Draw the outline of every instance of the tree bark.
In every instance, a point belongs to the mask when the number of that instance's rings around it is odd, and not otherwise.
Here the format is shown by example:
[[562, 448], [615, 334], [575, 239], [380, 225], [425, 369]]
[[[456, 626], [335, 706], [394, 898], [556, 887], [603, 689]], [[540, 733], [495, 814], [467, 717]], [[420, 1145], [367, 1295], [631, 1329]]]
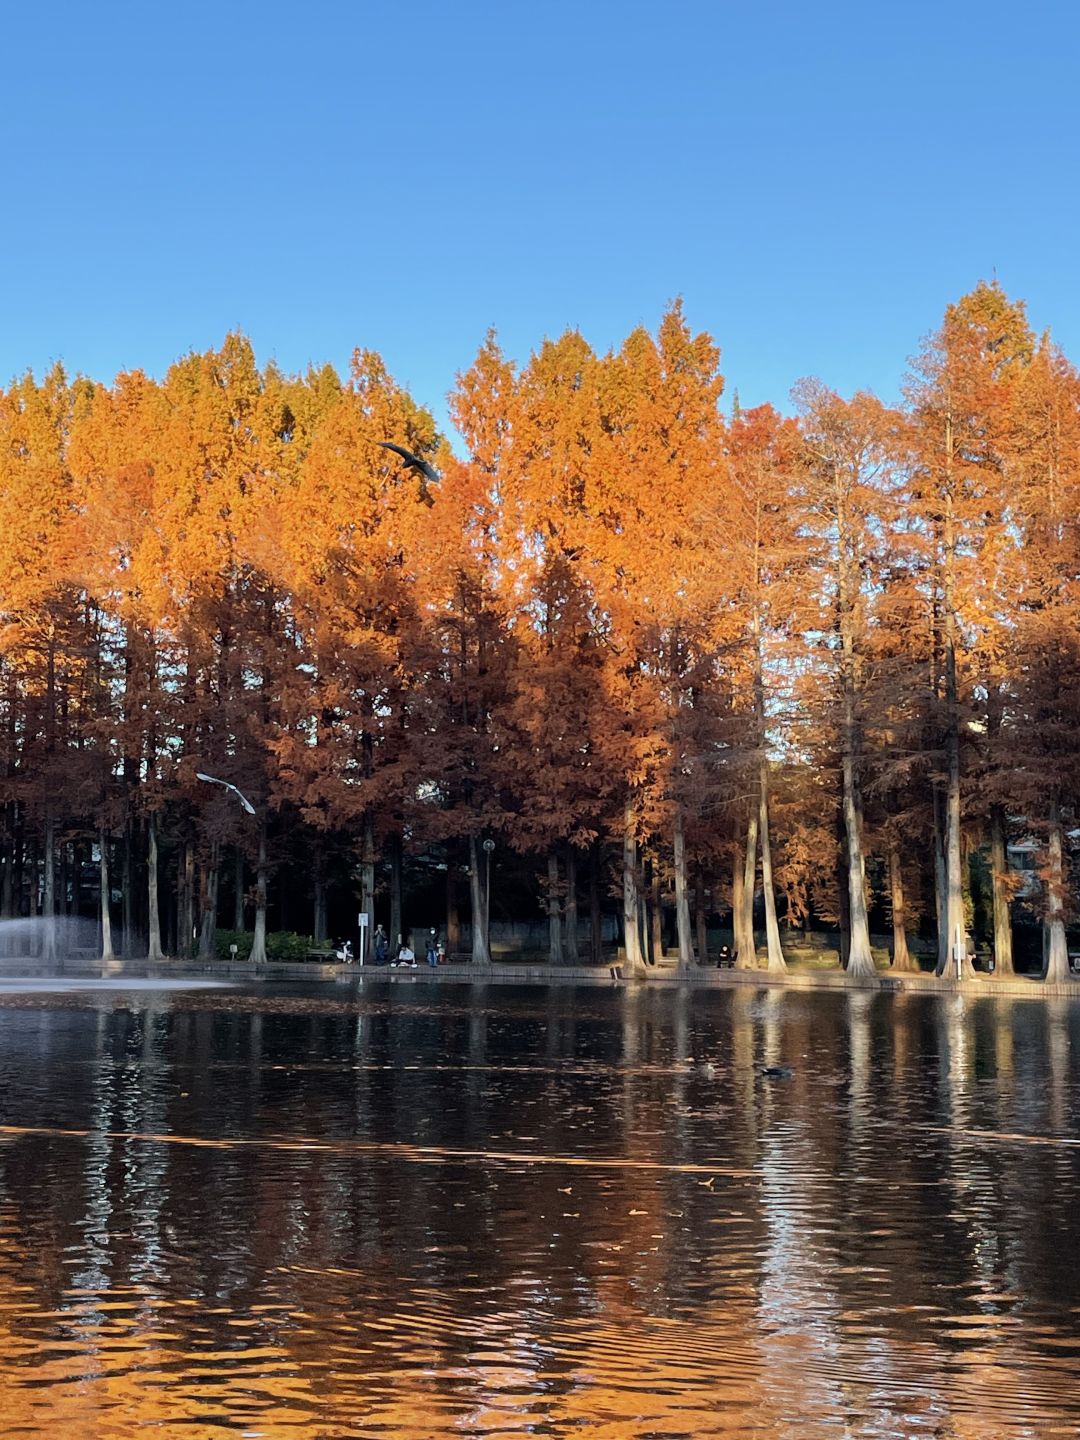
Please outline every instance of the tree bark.
[[752, 809], [748, 820], [746, 845], [743, 854], [742, 909], [741, 920], [742, 933], [739, 939], [739, 948], [736, 955], [735, 969], [757, 969], [756, 937], [754, 927], [754, 900], [755, 896], [760, 803]]
[[459, 908], [457, 878], [452, 851], [448, 855], [446, 875], [446, 950], [448, 959], [452, 959], [459, 953], [461, 942], [460, 915]]
[[1048, 844], [1048, 871], [1046, 906], [1044, 921], [1045, 935], [1045, 953], [1044, 980], [1058, 983], [1070, 980], [1064, 917], [1065, 869], [1064, 864], [1062, 826], [1056, 816], [1051, 825]]
[[321, 845], [318, 845], [314, 859], [313, 892], [313, 939], [316, 945], [320, 945], [328, 939], [327, 902], [327, 888], [325, 870], [325, 858]]
[[591, 960], [593, 964], [601, 964], [603, 957], [603, 938], [600, 887], [600, 876], [602, 861], [602, 853], [599, 839], [594, 839], [591, 849], [589, 876], [590, 940]]
[[706, 890], [703, 873], [699, 867], [695, 879], [695, 890], [694, 913], [696, 936], [697, 959], [699, 964], [703, 966], [708, 965]]
[[148, 859], [147, 882], [148, 912], [148, 962], [159, 962], [165, 958], [162, 947], [159, 902], [158, 846], [156, 816], [151, 812], [148, 818]]
[[101, 960], [110, 961], [115, 959], [112, 934], [110, 874], [108, 856], [108, 838], [103, 828], [99, 833], [100, 859], [99, 869], [100, 889], [100, 916], [102, 941], [101, 950]]
[[366, 917], [366, 926], [362, 927], [360, 942], [362, 948], [361, 953], [357, 958], [364, 963], [370, 963], [372, 946], [375, 927], [374, 912], [375, 882], [375, 844], [373, 820], [370, 813], [365, 815], [363, 825], [361, 865], [361, 911]]
[[249, 959], [256, 964], [265, 964], [267, 959], [266, 946], [268, 878], [266, 846], [266, 825], [264, 819], [260, 818], [256, 873], [256, 898], [253, 941]]
[[733, 951], [736, 961], [745, 948], [744, 876], [745, 858], [744, 848], [740, 840], [736, 840], [733, 847], [733, 855], [731, 901], [733, 942]]
[[400, 944], [398, 937], [404, 935], [403, 908], [403, 857], [402, 838], [399, 833], [395, 832], [389, 836], [390, 872], [390, 935], [393, 946]]
[[577, 855], [572, 845], [567, 845], [565, 852], [566, 880], [566, 891], [564, 911], [564, 950], [566, 962], [570, 964], [577, 964], [580, 958], [578, 928], [577, 863]]
[[686, 866], [684, 823], [681, 809], [676, 808], [674, 824], [673, 842], [676, 904], [676, 918], [680, 969], [688, 969], [694, 964], [694, 954]]
[[179, 876], [178, 893], [178, 917], [177, 921], [178, 935], [177, 951], [182, 958], [191, 958], [195, 930], [195, 858], [193, 843], [189, 839], [184, 842], [182, 865], [182, 872]]
[[640, 897], [638, 881], [637, 849], [632, 800], [627, 799], [624, 810], [622, 869], [623, 873], [623, 908], [625, 957], [628, 972], [636, 975], [645, 971], [645, 959], [642, 951], [640, 919]]
[[560, 881], [557, 849], [551, 848], [547, 858], [547, 869], [546, 904], [549, 928], [549, 960], [552, 965], [562, 965], [564, 961], [559, 895]]
[[488, 933], [489, 897], [487, 893], [486, 875], [481, 870], [482, 863], [487, 863], [487, 857], [476, 835], [472, 833], [469, 837], [470, 863], [469, 870], [472, 923], [472, 963], [488, 966], [491, 960]]
[[133, 879], [133, 841], [132, 828], [130, 820], [125, 825], [122, 841], [121, 858], [122, 918], [121, 954], [126, 958], [134, 956], [136, 950], [135, 923], [135, 899]]
[[58, 950], [56, 928], [55, 881], [55, 822], [51, 812], [46, 814], [44, 829], [43, 884], [43, 919], [42, 958], [49, 963], [56, 963]]
[[202, 911], [199, 938], [199, 958], [207, 960], [214, 958], [217, 921], [218, 898], [220, 871], [220, 844], [215, 839], [212, 843], [210, 858], [204, 870], [202, 888]]
[[1010, 976], [1014, 975], [1013, 944], [1010, 901], [1007, 882], [1008, 870], [1005, 816], [1002, 807], [994, 806], [991, 810], [991, 852], [995, 976]]
[[648, 913], [650, 937], [649, 952], [649, 959], [652, 966], [657, 966], [664, 957], [663, 913], [660, 876], [658, 866], [654, 861], [649, 864], [649, 896]]
[[767, 951], [768, 956], [767, 967], [769, 971], [787, 971], [780, 940], [773, 879], [768, 807], [768, 762], [762, 753], [759, 772], [760, 776], [759, 799], [760, 814], [759, 829], [762, 869], [762, 882], [765, 904]]
[[242, 847], [238, 844], [234, 850], [234, 903], [233, 928], [235, 932], [242, 933], [245, 929], [245, 865]]
[[918, 969], [909, 950], [907, 939], [907, 914], [900, 854], [896, 845], [889, 848], [889, 868], [893, 937], [892, 969], [901, 972], [912, 972]]

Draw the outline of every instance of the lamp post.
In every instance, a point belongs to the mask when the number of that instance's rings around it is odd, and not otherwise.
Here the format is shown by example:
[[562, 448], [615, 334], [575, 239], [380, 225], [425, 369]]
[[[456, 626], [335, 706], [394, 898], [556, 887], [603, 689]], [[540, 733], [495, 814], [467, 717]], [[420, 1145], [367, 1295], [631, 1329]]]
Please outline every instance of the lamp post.
[[491, 865], [492, 855], [495, 849], [495, 841], [489, 837], [483, 841], [483, 848], [485, 855], [484, 919], [484, 927], [485, 949], [490, 963], [491, 957], [490, 934]]

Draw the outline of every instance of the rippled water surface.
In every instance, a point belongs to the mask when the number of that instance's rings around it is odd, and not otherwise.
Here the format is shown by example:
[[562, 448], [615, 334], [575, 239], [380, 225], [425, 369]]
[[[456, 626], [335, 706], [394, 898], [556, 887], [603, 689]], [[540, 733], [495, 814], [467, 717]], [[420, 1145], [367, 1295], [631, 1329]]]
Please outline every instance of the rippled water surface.
[[[204, 991], [105, 990], [0, 994], [0, 1426], [3, 1436], [496, 1437], [914, 1437], [1077, 1436], [1080, 1426], [1080, 1007], [1065, 1002], [764, 992], [436, 985], [381, 982]], [[790, 1079], [762, 1078], [764, 1064], [793, 1066]]]

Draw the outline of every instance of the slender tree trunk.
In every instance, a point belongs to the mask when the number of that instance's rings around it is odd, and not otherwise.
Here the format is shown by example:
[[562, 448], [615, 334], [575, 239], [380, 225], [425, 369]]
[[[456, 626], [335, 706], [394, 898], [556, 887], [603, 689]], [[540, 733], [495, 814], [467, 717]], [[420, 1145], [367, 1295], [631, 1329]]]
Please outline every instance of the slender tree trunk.
[[566, 883], [564, 938], [565, 961], [569, 964], [577, 964], [580, 958], [578, 928], [577, 867], [577, 856], [574, 848], [568, 844], [565, 851]]
[[361, 869], [361, 911], [366, 917], [366, 924], [362, 929], [360, 940], [362, 950], [357, 959], [365, 964], [371, 962], [372, 957], [371, 953], [375, 928], [374, 910], [375, 906], [375, 865], [376, 853], [373, 820], [369, 812], [364, 818], [362, 844]]
[[131, 823], [129, 819], [124, 828], [121, 856], [122, 916], [123, 927], [121, 953], [126, 958], [131, 958], [136, 951], [135, 897], [133, 879], [133, 836]]
[[233, 928], [238, 934], [245, 931], [245, 865], [242, 847], [238, 844], [234, 850], [234, 905]]
[[489, 965], [491, 961], [488, 933], [488, 910], [489, 898], [486, 894], [486, 876], [483, 868], [487, 858], [476, 835], [472, 833], [469, 838], [470, 863], [469, 870], [472, 923], [472, 942], [471, 959], [474, 964]]
[[314, 859], [313, 890], [313, 939], [316, 945], [322, 945], [328, 938], [327, 900], [327, 887], [325, 869], [325, 857], [321, 844], [317, 844]]
[[178, 952], [182, 958], [190, 958], [194, 939], [196, 919], [196, 883], [194, 846], [189, 837], [184, 844], [178, 899]]
[[695, 878], [694, 916], [696, 933], [696, 942], [698, 963], [704, 967], [708, 963], [706, 893], [703, 872], [698, 868]]
[[215, 955], [215, 948], [220, 870], [220, 843], [215, 839], [212, 843], [210, 857], [203, 874], [202, 895], [202, 911], [199, 938], [199, 958], [206, 960], [213, 959]]
[[847, 970], [850, 975], [867, 977], [876, 974], [870, 943], [865, 888], [866, 884], [861, 832], [861, 802], [855, 763], [855, 729], [854, 698], [850, 693], [845, 696], [844, 740], [842, 765], [843, 779], [843, 806], [847, 854], [847, 872], [850, 936]]
[[389, 838], [390, 872], [390, 933], [392, 944], [396, 947], [400, 942], [399, 938], [404, 935], [403, 909], [403, 865], [402, 836], [394, 831]]
[[1062, 982], [1070, 980], [1064, 917], [1065, 872], [1063, 850], [1062, 826], [1056, 815], [1050, 827], [1048, 846], [1048, 879], [1044, 922], [1045, 936], [1045, 962], [1043, 978], [1051, 982]]
[[742, 929], [735, 961], [735, 969], [757, 969], [756, 936], [754, 926], [754, 907], [760, 815], [760, 803], [752, 810], [748, 820], [746, 845], [743, 854], [742, 906], [741, 925]]
[[1011, 911], [1007, 882], [1008, 871], [1005, 817], [1002, 807], [994, 806], [991, 811], [991, 851], [995, 976], [1013, 976], [1014, 971]]
[[100, 916], [102, 941], [101, 950], [102, 961], [111, 961], [115, 959], [112, 934], [111, 909], [110, 870], [108, 856], [108, 838], [103, 828], [99, 833], [100, 857]]
[[268, 876], [266, 848], [266, 822], [260, 818], [256, 873], [256, 898], [253, 941], [250, 958], [254, 964], [265, 964], [267, 959], [266, 946]]
[[600, 842], [597, 838], [592, 844], [589, 871], [590, 946], [591, 958], [592, 963], [597, 965], [603, 962], [603, 938], [600, 888], [601, 852]]
[[560, 881], [557, 851], [552, 847], [547, 856], [547, 885], [546, 904], [549, 928], [549, 960], [552, 965], [562, 965], [564, 961], [559, 895]]
[[649, 870], [649, 918], [651, 963], [654, 967], [662, 961], [664, 953], [663, 916], [661, 886], [659, 868], [656, 862], [651, 862]]
[[958, 945], [963, 956], [963, 973], [970, 975], [973, 971], [967, 949], [964, 921], [961, 837], [960, 744], [956, 662], [955, 619], [950, 596], [947, 601], [945, 671], [947, 732], [946, 738], [947, 772], [945, 867], [946, 873], [946, 920], [948, 957], [952, 958]]
[[55, 887], [55, 823], [52, 813], [48, 812], [45, 817], [44, 836], [43, 919], [42, 958], [48, 963], [55, 963], [57, 959], [57, 949]]
[[933, 842], [935, 913], [938, 937], [936, 974], [943, 976], [949, 964], [950, 952], [950, 942], [948, 930], [947, 883], [944, 829], [941, 817], [943, 805], [940, 787], [934, 784], [934, 819]]
[[745, 928], [744, 881], [745, 855], [742, 842], [736, 839], [733, 850], [731, 901], [733, 942], [733, 953], [736, 958], [745, 951]]
[[165, 958], [162, 947], [159, 902], [158, 848], [156, 816], [151, 812], [148, 818], [148, 858], [147, 881], [148, 915], [148, 962], [159, 962]]
[[759, 827], [762, 868], [762, 882], [765, 905], [768, 962], [767, 967], [769, 971], [785, 971], [787, 967], [780, 942], [772, 867], [768, 806], [768, 771], [766, 759], [763, 754], [760, 763], [760, 816]]
[[684, 823], [681, 809], [676, 808], [674, 824], [673, 842], [676, 906], [676, 920], [680, 969], [688, 969], [694, 964], [694, 955], [686, 864]]
[[624, 811], [622, 869], [623, 873], [623, 898], [624, 944], [627, 969], [630, 974], [642, 974], [646, 968], [641, 944], [640, 897], [638, 880], [637, 849], [632, 800], [627, 799]]
[[446, 939], [447, 958], [452, 960], [460, 951], [461, 943], [461, 934], [457, 879], [452, 852], [448, 856], [446, 875]]
[[892, 969], [901, 972], [912, 972], [918, 969], [910, 953], [907, 940], [907, 914], [900, 854], [896, 845], [889, 848], [889, 868], [893, 937]]

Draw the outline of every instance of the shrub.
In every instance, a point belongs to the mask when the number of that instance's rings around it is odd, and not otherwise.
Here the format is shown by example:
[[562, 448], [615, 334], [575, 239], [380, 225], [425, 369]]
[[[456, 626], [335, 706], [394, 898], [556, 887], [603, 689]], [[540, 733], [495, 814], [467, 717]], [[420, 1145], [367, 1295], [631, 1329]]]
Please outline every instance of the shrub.
[[253, 935], [248, 932], [217, 929], [215, 939], [215, 950], [217, 958], [228, 961], [231, 957], [230, 948], [231, 944], [237, 944], [237, 952], [236, 959], [243, 960], [249, 959], [253, 941]]
[[[266, 940], [267, 960], [292, 962], [305, 961], [308, 957], [308, 953], [314, 946], [314, 938], [293, 932], [275, 932], [267, 934]], [[250, 943], [248, 949], [250, 954]]]

